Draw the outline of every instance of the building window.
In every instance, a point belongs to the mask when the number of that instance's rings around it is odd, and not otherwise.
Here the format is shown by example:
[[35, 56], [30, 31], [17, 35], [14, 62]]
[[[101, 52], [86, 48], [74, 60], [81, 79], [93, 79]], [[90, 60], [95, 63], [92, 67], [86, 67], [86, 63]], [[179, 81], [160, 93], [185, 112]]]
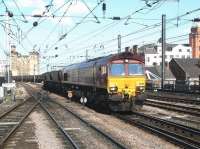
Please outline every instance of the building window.
[[147, 57], [147, 62], [150, 62], [150, 57]]
[[177, 58], [179, 58], [179, 55], [174, 56]]
[[153, 65], [156, 66], [158, 64], [155, 62], [153, 62]]
[[181, 48], [180, 50], [179, 48], [179, 52], [182, 52]]
[[182, 55], [182, 58], [185, 58], [185, 55]]
[[187, 49], [187, 52], [190, 52], [190, 49]]
[[170, 58], [173, 58], [173, 55], [170, 55]]
[[157, 58], [155, 55], [154, 58]]

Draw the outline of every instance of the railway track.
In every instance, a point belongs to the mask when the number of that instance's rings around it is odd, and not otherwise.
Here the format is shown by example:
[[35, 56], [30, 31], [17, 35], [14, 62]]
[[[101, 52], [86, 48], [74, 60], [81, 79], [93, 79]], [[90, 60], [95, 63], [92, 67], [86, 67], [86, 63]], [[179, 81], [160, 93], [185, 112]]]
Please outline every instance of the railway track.
[[[86, 121], [76, 114], [62, 105], [54, 101], [50, 100], [46, 102], [41, 102], [41, 105], [51, 118], [56, 124], [63, 133], [70, 141], [73, 145], [73, 147], [77, 149], [80, 148], [92, 148], [88, 145], [92, 143], [89, 139], [91, 137], [99, 140], [104, 142], [105, 143], [110, 147], [108, 148], [116, 148], [125, 149], [126, 147], [110, 136], [92, 124]], [[93, 136], [88, 136], [91, 135]]]
[[44, 104], [40, 104], [42, 108], [48, 115], [51, 119], [56, 125], [60, 131], [61, 131], [68, 141], [70, 141], [72, 148], [77, 149], [79, 149], [79, 146], [77, 144], [72, 138], [65, 130], [64, 128], [58, 121], [51, 112], [50, 113], [47, 107], [46, 108]]
[[4, 148], [3, 147], [5, 143], [8, 139], [17, 129], [23, 122], [27, 117], [33, 110], [38, 104], [38, 103], [35, 99], [31, 98], [29, 98], [24, 102], [20, 104], [15, 106], [1, 115], [0, 118], [0, 148]]
[[[30, 95], [31, 93], [34, 98], [39, 98], [41, 102], [39, 102], [41, 106], [44, 110], [55, 123], [57, 126], [66, 137], [71, 143], [73, 147], [73, 148], [77, 149], [81, 148], [94, 148], [95, 146], [91, 147], [92, 143], [94, 146], [95, 140], [99, 140], [104, 142], [97, 144], [98, 148], [100, 144], [106, 143], [109, 146], [103, 146], [99, 148], [112, 148], [116, 149], [117, 148], [122, 149], [126, 149], [126, 147], [117, 140], [105, 132], [98, 128], [93, 124], [85, 120], [81, 117], [66, 107], [59, 103], [50, 99], [46, 93], [42, 93], [37, 91], [32, 87], [28, 85], [24, 85]], [[88, 138], [95, 138], [93, 141]], [[90, 146], [88, 146], [84, 143], [88, 142], [90, 144], [86, 143]], [[78, 123], [74, 123], [74, 121], [78, 121]], [[76, 130], [78, 130], [79, 132], [77, 134]], [[83, 131], [79, 131], [80, 130], [84, 130]], [[69, 125], [65, 125], [68, 124], [69, 122]]]
[[161, 101], [173, 102], [184, 103], [192, 104], [196, 105], [200, 105], [200, 100], [196, 99], [191, 99], [187, 97], [183, 98], [173, 97], [169, 97], [161, 95], [154, 95], [147, 93], [147, 98], [149, 99], [153, 99]]
[[[138, 126], [148, 130], [160, 136], [164, 137], [168, 140], [175, 143], [182, 147], [187, 148], [195, 149], [200, 148], [200, 131], [197, 129], [189, 127], [173, 122], [165, 120], [155, 117], [147, 115], [140, 113], [134, 112], [130, 115], [117, 115], [119, 118], [127, 122]], [[76, 134], [74, 134], [69, 130], [72, 128], [64, 127], [62, 123], [65, 123], [64, 118], [61, 116], [55, 116], [57, 115], [55, 111], [57, 109], [62, 109], [65, 111], [67, 111], [82, 122], [81, 126], [79, 127], [83, 126], [83, 124], [93, 128], [93, 127], [99, 131], [97, 132], [102, 131], [90, 124], [74, 113], [62, 105], [54, 101], [50, 100], [46, 102], [42, 102], [43, 106], [46, 110], [60, 126], [63, 131], [63, 133], [67, 133], [71, 138], [76, 145], [80, 148], [84, 148], [84, 144], [78, 140], [77, 141]], [[119, 143], [115, 140], [112, 137], [108, 136], [109, 140], [115, 145], [115, 148], [125, 148], [122, 144], [118, 145]], [[107, 136], [104, 132], [101, 132], [101, 135], [104, 134]], [[68, 120], [73, 118], [69, 117], [68, 116]], [[63, 119], [59, 119], [58, 117], [63, 118]], [[55, 107], [52, 109], [50, 108]], [[68, 114], [63, 114], [66, 115]]]
[[176, 103], [176, 104], [166, 102], [153, 100], [149, 99], [146, 99], [145, 101], [145, 105], [156, 107], [157, 107], [170, 110], [184, 113], [193, 115], [198, 116], [200, 116], [200, 108], [195, 107], [191, 105], [192, 106], [186, 105], [188, 106], [184, 105], [180, 105]]
[[133, 125], [136, 125], [154, 133], [165, 138], [170, 141], [184, 148], [193, 149], [199, 149], [200, 147], [200, 130], [182, 125], [177, 123], [161, 119], [162, 118], [159, 118], [144, 114], [142, 113], [134, 112], [130, 115], [120, 115], [115, 115], [119, 118]]

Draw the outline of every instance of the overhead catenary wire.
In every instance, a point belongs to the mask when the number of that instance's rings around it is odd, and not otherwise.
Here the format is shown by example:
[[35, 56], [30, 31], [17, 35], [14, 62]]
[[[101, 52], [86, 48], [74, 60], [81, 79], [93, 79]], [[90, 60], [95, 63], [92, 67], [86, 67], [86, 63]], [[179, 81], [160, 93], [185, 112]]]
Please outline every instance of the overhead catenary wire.
[[[12, 18], [13, 20], [16, 25], [18, 30], [21, 31], [22, 31], [22, 36], [24, 34], [23, 31], [13, 16]], [[33, 46], [33, 45], [29, 38], [28, 37], [26, 38], [30, 45]], [[4, 3], [6, 7], [7, 10], [8, 8], [5, 3]], [[19, 45], [20, 43], [19, 38], [18, 40]], [[18, 8], [17, 2], [16, 5]], [[15, 3], [15, 0], [14, 1]], [[24, 46], [23, 45], [23, 47], [24, 47]]]
[[[18, 42], [18, 40], [14, 33], [13, 34], [12, 30], [10, 30], [11, 34], [7, 34], [5, 27], [6, 28], [3, 24], [0, 23], [0, 25], [4, 28], [4, 32], [12, 39], [17, 42]], [[25, 49], [24, 45], [22, 43], [18, 44], [24, 49]], [[13, 35], [13, 36], [12, 37], [12, 35]]]
[[61, 35], [59, 39], [50, 46], [49, 50], [50, 50], [62, 40], [66, 38], [66, 36], [74, 30], [88, 17], [100, 4], [104, 2], [104, 0], [100, 0], [102, 1], [100, 2], [87, 14], [80, 20], [82, 21], [80, 21], [74, 25], [71, 29], [62, 35]]
[[[50, 11], [50, 10], [52, 6], [53, 0], [51, 0], [49, 4], [48, 6], [47, 4], [45, 11], [43, 11], [42, 16], [43, 16]], [[24, 40], [33, 29], [34, 28], [36, 27], [34, 25], [29, 29], [28, 30], [25, 34], [26, 35], [22, 38], [22, 42]], [[37, 26], [44, 21], [46, 20], [44, 19], [41, 21], [40, 21], [42, 17], [39, 17], [37, 21], [35, 22], [37, 22]], [[60, 9], [65, 5], [65, 2], [61, 7], [61, 8], [59, 7], [60, 8], [54, 11], [56, 12]]]
[[[126, 20], [125, 25], [126, 23], [126, 21], [127, 23], [130, 18], [131, 20], [131, 16], [134, 15], [134, 14], [139, 12], [145, 9], [147, 9], [146, 6], [134, 12], [130, 15], [129, 15], [125, 18]], [[53, 44], [55, 45], [62, 40], [67, 36], [67, 32], [66, 34], [64, 34], [59, 38], [60, 39]], [[156, 0], [158, 1], [151, 3], [151, 5], [157, 4], [160, 0]], [[148, 27], [146, 25], [142, 24], [142, 25]], [[52, 49], [53, 46], [52, 45], [50, 49]], [[132, 22], [135, 23], [137, 22]], [[98, 4], [100, 4], [99, 2]], [[138, 22], [137, 24], [139, 24]], [[102, 1], [101, 0], [101, 2], [102, 2]], [[121, 21], [121, 18], [120, 19]], [[77, 24], [76, 23], [76, 25], [77, 25]], [[141, 24], [140, 23], [140, 25], [141, 25]]]
[[[128, 43], [134, 41], [134, 42], [138, 40], [138, 39], [142, 39], [142, 38], [158, 34], [159, 33], [160, 33], [159, 29], [158, 31], [151, 32], [147, 34], [141, 35], [143, 36], [135, 37], [127, 41], [122, 42], [122, 44]], [[87, 49], [91, 48], [90, 50], [92, 50], [92, 46], [92, 45], [89, 47], [80, 47], [82, 48], [73, 49], [73, 51], [79, 51], [78, 53], [76, 52], [76, 54], [81, 53], [85, 52], [84, 51], [80, 51], [81, 49]], [[105, 42], [104, 44], [102, 41], [102, 43], [105, 47], [103, 50], [105, 51], [106, 48], [110, 48], [117, 45], [116, 44], [116, 43], [113, 44], [112, 43], [116, 40], [112, 40], [114, 41], [109, 41], [108, 44], [112, 44], [112, 45], [111, 45], [107, 47]], [[176, 28], [178, 28], [174, 25], [172, 26], [167, 27], [168, 30]], [[187, 21], [184, 23], [180, 24], [180, 26], [183, 25], [187, 24], [189, 22]], [[139, 30], [134, 33], [136, 34], [140, 33], [142, 32], [139, 32], [143, 30]], [[156, 27], [158, 27], [157, 24], [159, 23], [155, 24]], [[126, 34], [125, 36], [121, 36], [123, 37], [127, 37]], [[133, 33], [130, 35], [134, 35]], [[127, 35], [131, 36], [128, 34], [127, 34]]]
[[[194, 12], [189, 12], [185, 13], [186, 14], [183, 16], [178, 16], [180, 17], [184, 17], [185, 15], [189, 15], [190, 14]], [[101, 43], [101, 41], [99, 42], [94, 44], [89, 47], [91, 47], [95, 45], [96, 44]], [[115, 41], [116, 39], [117, 41], [116, 37], [115, 40], [112, 39], [111, 41]], [[170, 20], [168, 21], [173, 21], [174, 19]], [[135, 34], [131, 34], [127, 36], [133, 35]], [[106, 40], [109, 42], [110, 40]], [[195, 10], [198, 11], [198, 10], [199, 9]], [[160, 26], [160, 24], [157, 25]], [[157, 20], [159, 19], [154, 19]], [[177, 20], [177, 17], [176, 18]]]
[[[128, 24], [129, 19], [130, 21], [131, 16], [136, 15], [134, 14], [139, 13], [144, 10], [149, 8], [148, 4], [147, 6], [146, 4], [145, 6], [133, 12], [129, 15], [125, 18], [127, 18], [125, 22], [124, 23], [124, 24]], [[162, 0], [158, 0], [156, 1], [155, 1], [149, 4], [150, 5], [152, 6], [160, 2]], [[146, 13], [148, 13], [147, 11]]]
[[91, 13], [96, 20], [97, 23], [101, 23], [100, 22], [98, 18], [93, 12], [93, 10], [91, 10], [87, 3], [83, 0], [81, 0], [87, 8]]
[[[161, 24], [161, 22], [157, 23], [156, 23], [147, 27], [145, 27], [139, 30], [129, 33], [125, 35], [122, 35], [122, 38], [137, 34], [138, 33], [139, 33], [149, 30], [156, 28], [154, 27], [159, 27]], [[168, 19], [167, 22], [168, 23], [177, 19], [177, 17], [181, 18], [191, 14], [195, 12], [200, 11], [200, 8], [199, 8], [192, 10], [181, 15], [173, 18]], [[82, 49], [87, 49], [92, 47], [96, 44], [99, 44], [97, 43], [93, 44], [86, 46], [78, 48], [77, 49], [77, 50]], [[112, 39], [100, 42], [98, 42], [104, 44], [108, 42], [109, 43], [113, 41], [116, 41], [117, 39], [118, 38], [114, 38]]]
[[[86, 42], [93, 38], [95, 38], [95, 37], [100, 35], [103, 34], [103, 33], [111, 28], [112, 28], [120, 23], [120, 22], [113, 21], [112, 23], [108, 23], [110, 24], [103, 27], [95, 32], [90, 32], [90, 34], [84, 34], [87, 35], [83, 37], [86, 37], [81, 39], [83, 40], [79, 41], [81, 40], [72, 40], [75, 42], [79, 45], [80, 43], [81, 45], [81, 42]], [[73, 42], [69, 42], [70, 44]]]
[[64, 16], [60, 18], [56, 24], [53, 28], [49, 33], [48, 35], [42, 43], [43, 44], [45, 44], [49, 38], [50, 38], [52, 33], [55, 32], [55, 31], [59, 24], [62, 20], [63, 18], [65, 16], [69, 9], [72, 4], [73, 1], [71, 0], [69, 0], [65, 5], [70, 2], [70, 3], [64, 12], [62, 16]]
[[[14, 34], [12, 30], [9, 31], [12, 33], [12, 36], [13, 34], [15, 38], [11, 37], [8, 33], [8, 35], [14, 40], [25, 50], [25, 49], [24, 45], [20, 42], [19, 37], [15, 34]], [[13, 16], [10, 16], [12, 20], [16, 25], [17, 30], [22, 32], [23, 35], [23, 30], [22, 30]], [[5, 2], [3, 1], [5, 0], [2, 0], [2, 2], [5, 8], [6, 8], [6, 12], [10, 12]], [[30, 45], [33, 45], [31, 41], [27, 38], [27, 42], [28, 41]]]
[[27, 23], [28, 22], [24, 14], [21, 10], [20, 7], [16, 1], [17, 0], [13, 0], [13, 1], [17, 8], [24, 20], [22, 21], [25, 23]]

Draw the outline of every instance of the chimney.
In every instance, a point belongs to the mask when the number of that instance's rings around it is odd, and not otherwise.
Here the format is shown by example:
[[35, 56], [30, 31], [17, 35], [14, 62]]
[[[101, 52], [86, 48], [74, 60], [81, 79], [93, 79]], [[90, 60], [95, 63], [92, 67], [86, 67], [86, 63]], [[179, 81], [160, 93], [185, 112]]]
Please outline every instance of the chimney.
[[129, 52], [130, 47], [125, 47], [125, 52]]
[[138, 52], [138, 45], [133, 45], [132, 50], [133, 53], [137, 54]]
[[16, 46], [15, 45], [11, 45], [11, 52], [16, 52]]

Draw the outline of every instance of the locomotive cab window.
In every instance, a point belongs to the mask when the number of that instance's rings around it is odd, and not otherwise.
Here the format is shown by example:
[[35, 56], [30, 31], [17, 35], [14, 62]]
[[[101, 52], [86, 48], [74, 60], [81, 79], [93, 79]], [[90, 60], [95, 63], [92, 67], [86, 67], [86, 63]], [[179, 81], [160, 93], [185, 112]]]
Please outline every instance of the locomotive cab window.
[[128, 74], [131, 75], [139, 75], [144, 74], [144, 69], [142, 64], [128, 64]]
[[110, 75], [119, 76], [124, 76], [125, 74], [125, 68], [124, 64], [111, 64], [110, 69]]

